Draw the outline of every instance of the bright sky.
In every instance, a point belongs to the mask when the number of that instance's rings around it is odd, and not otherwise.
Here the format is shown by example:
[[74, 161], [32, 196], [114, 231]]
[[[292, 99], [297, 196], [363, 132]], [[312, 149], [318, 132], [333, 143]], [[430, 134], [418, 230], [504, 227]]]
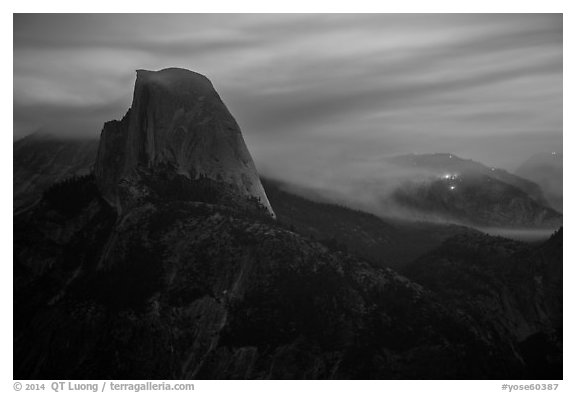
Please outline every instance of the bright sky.
[[341, 14], [325, 15], [304, 14], [76, 15], [44, 15], [15, 15], [14, 22], [14, 139], [39, 130], [66, 134], [98, 136], [104, 121], [121, 118], [130, 105], [136, 69], [186, 68], [208, 75], [239, 124], [260, 171], [277, 174], [294, 165], [328, 167], [337, 160], [371, 160], [387, 154], [447, 152], [513, 170], [534, 153], [562, 149], [562, 14], [493, 15], [489, 14]]

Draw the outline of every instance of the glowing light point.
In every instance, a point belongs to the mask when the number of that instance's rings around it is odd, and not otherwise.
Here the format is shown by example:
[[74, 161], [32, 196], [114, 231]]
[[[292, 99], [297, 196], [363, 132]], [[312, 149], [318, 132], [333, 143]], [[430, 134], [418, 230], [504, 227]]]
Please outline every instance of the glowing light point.
[[450, 186], [450, 190], [454, 190], [456, 187], [454, 186]]
[[557, 153], [556, 152], [552, 152], [552, 155], [556, 155]]
[[491, 168], [491, 171], [495, 171], [495, 168]]

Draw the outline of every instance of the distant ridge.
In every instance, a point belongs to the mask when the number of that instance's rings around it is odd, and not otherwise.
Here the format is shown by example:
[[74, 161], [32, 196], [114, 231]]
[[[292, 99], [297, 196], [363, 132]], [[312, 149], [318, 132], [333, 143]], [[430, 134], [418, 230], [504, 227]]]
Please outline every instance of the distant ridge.
[[424, 176], [418, 181], [409, 178], [393, 192], [391, 200], [410, 214], [419, 215], [422, 220], [444, 219], [451, 222], [481, 227], [522, 228], [559, 228], [562, 224], [562, 215], [550, 207], [538, 184], [495, 167], [488, 167], [472, 160], [466, 160], [449, 153], [408, 155], [389, 158], [387, 162], [401, 168], [407, 168]]

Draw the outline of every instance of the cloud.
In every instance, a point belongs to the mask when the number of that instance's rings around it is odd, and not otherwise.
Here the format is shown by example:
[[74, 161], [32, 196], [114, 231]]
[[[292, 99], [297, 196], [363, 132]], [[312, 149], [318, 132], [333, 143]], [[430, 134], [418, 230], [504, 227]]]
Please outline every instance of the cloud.
[[135, 69], [159, 69], [178, 65], [208, 75], [239, 123], [258, 166], [279, 177], [290, 175], [290, 161], [297, 156], [303, 167], [315, 165], [330, 167], [337, 160], [355, 160], [377, 155], [384, 151], [391, 153], [450, 151], [495, 165], [513, 167], [533, 153], [562, 144], [562, 14], [353, 14], [318, 15], [314, 14], [78, 15], [14, 15], [14, 98], [15, 138], [45, 127], [78, 134], [97, 135], [104, 121], [121, 117], [130, 104]]

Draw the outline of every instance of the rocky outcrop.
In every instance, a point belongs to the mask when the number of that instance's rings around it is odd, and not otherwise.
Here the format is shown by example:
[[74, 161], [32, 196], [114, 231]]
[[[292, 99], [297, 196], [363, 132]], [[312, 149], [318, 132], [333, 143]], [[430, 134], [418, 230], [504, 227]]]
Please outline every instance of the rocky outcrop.
[[252, 159], [243, 139], [239, 126], [222, 101], [210, 81], [205, 76], [183, 69], [171, 68], [155, 72], [138, 69], [132, 105], [121, 121], [113, 121], [106, 123], [103, 129], [95, 169], [98, 185], [104, 198], [121, 212], [129, 197], [121, 188], [126, 181], [155, 173], [155, 169], [161, 168], [164, 177], [167, 170], [175, 175], [182, 176], [192, 181], [206, 178], [230, 186], [240, 195], [258, 200], [270, 214], [274, 214], [262, 186]]

